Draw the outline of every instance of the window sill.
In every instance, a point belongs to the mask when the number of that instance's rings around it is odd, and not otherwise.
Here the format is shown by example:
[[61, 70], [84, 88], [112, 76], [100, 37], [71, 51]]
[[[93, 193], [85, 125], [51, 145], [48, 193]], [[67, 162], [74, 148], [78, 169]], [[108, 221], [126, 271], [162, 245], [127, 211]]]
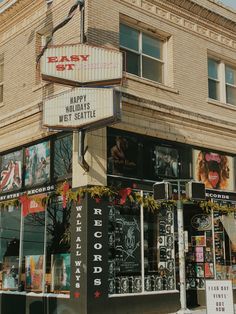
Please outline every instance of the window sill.
[[1, 290], [3, 291], [0, 291], [0, 294], [9, 294], [30, 296], [37, 297], [48, 297], [61, 298], [68, 299], [70, 298], [70, 294], [69, 293], [67, 294], [57, 293], [59, 294], [49, 293], [39, 293], [31, 292], [21, 291], [23, 292], [15, 291], [6, 290], [8, 291]]
[[126, 80], [130, 80], [134, 81], [151, 86], [167, 91], [171, 92], [175, 94], [179, 94], [179, 92], [178, 90], [168, 86], [161, 83], [156, 82], [148, 79], [137, 76], [136, 75], [125, 72], [123, 72], [124, 76], [124, 81]]
[[207, 101], [210, 104], [214, 105], [227, 109], [231, 110], [236, 111], [236, 106], [231, 104], [223, 103], [219, 101], [212, 99], [208, 98]]
[[179, 290], [162, 290], [158, 291], [144, 292], [135, 293], [131, 293], [117, 294], [109, 295], [109, 298], [127, 297], [136, 296], [154, 295], [161, 294], [168, 294], [179, 293]]

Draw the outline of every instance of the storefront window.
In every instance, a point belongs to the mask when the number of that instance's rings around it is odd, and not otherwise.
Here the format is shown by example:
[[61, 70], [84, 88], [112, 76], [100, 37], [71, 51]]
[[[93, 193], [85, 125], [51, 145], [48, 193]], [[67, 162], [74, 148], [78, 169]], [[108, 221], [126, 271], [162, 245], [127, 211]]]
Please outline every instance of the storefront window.
[[116, 294], [140, 293], [167, 290], [175, 290], [174, 234], [174, 226], [173, 209], [164, 208], [158, 213], [154, 213], [137, 204], [132, 204], [128, 206], [124, 205], [111, 206], [109, 213], [109, 295]]
[[18, 286], [18, 279], [19, 257], [19, 253], [20, 231], [20, 225], [21, 217], [19, 208], [12, 205], [2, 206], [0, 209], [0, 288], [7, 290], [16, 290]]
[[70, 290], [70, 234], [70, 224], [71, 204], [67, 204], [67, 205], [64, 209], [62, 205], [62, 200], [57, 197], [57, 198], [52, 199], [48, 207], [47, 214], [47, 264], [46, 285], [50, 288], [51, 292], [69, 292]]
[[54, 143], [54, 177], [55, 179], [72, 177], [71, 176], [72, 172], [72, 134], [56, 139]]

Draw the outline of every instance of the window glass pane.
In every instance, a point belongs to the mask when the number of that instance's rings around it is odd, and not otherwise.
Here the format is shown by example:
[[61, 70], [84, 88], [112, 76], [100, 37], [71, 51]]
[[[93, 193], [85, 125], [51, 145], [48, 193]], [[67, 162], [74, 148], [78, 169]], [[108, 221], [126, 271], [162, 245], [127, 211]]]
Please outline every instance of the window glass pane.
[[0, 180], [0, 192], [7, 192], [17, 190], [21, 188], [22, 186], [22, 160], [23, 156], [22, 151], [18, 151], [5, 155], [2, 156], [0, 171], [1, 171]]
[[62, 200], [58, 198], [54, 198], [48, 206], [47, 211], [48, 216], [47, 221], [47, 276], [51, 279], [51, 283], [49, 280], [48, 284], [51, 288], [51, 292], [65, 291], [69, 292], [70, 288], [70, 231], [69, 233], [70, 224], [71, 204], [67, 203], [66, 209], [62, 205]]
[[162, 63], [150, 58], [146, 57], [142, 57], [142, 76], [148, 79], [162, 83], [163, 81], [163, 65]]
[[142, 51], [143, 53], [153, 57], [155, 58], [162, 59], [162, 42], [159, 40], [151, 37], [145, 34], [142, 34]]
[[162, 208], [159, 213], [154, 213], [150, 211], [145, 211], [144, 214], [145, 219], [144, 226], [144, 257], [145, 279], [145, 291], [170, 290], [175, 290], [175, 262], [174, 258], [175, 254], [174, 249], [174, 228], [173, 224], [174, 220], [174, 214], [172, 209]]
[[25, 289], [31, 291], [42, 291], [43, 287], [43, 278], [44, 242], [45, 215], [45, 212], [39, 212], [35, 213], [30, 213], [24, 217], [24, 224], [23, 247], [23, 254], [24, 260], [22, 266], [25, 264], [25, 270], [23, 266], [22, 268], [25, 272], [24, 276], [25, 280]]
[[109, 206], [109, 230], [108, 234], [109, 252], [109, 294], [113, 294], [136, 293], [141, 292], [142, 288], [141, 271], [141, 253], [140, 249], [141, 245], [140, 222], [140, 210], [138, 205], [134, 206]]
[[120, 27], [120, 46], [126, 47], [137, 51], [139, 50], [139, 32], [136, 30], [128, 26], [121, 24]]
[[231, 104], [236, 105], [236, 88], [231, 86], [226, 86], [226, 93], [227, 103]]
[[25, 160], [26, 164], [25, 175], [25, 185], [26, 187], [33, 186], [45, 183], [49, 181], [50, 175], [50, 142], [48, 141], [46, 142], [40, 143], [26, 148], [25, 151]]
[[208, 59], [208, 76], [211, 78], [218, 79], [218, 62], [212, 59]]
[[208, 80], [208, 94], [209, 98], [217, 100], [219, 100], [219, 83], [213, 80], [209, 79]]
[[140, 76], [140, 56], [138, 54], [130, 52], [131, 51], [125, 51], [126, 64], [123, 65], [127, 67], [123, 69], [125, 70], [123, 71], [128, 71], [126, 72], [131, 73]]
[[228, 66], [225, 67], [226, 83], [230, 84], [235, 85], [236, 72], [235, 69], [232, 68]]
[[3, 82], [4, 72], [4, 65], [2, 64], [0, 64], [0, 82]]
[[0, 268], [0, 283], [2, 280], [2, 289], [16, 290], [18, 286], [18, 277], [19, 255], [20, 231], [21, 212], [18, 207], [10, 205], [1, 207], [0, 212], [0, 265], [3, 265]]
[[60, 138], [55, 141], [54, 150], [54, 178], [71, 177], [72, 171], [72, 135], [70, 135]]

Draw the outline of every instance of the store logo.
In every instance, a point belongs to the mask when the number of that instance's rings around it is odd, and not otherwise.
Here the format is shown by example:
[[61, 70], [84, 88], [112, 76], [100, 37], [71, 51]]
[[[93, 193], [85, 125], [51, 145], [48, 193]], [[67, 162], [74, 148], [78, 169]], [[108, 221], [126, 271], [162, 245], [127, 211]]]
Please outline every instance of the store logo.
[[196, 214], [198, 215], [194, 215], [191, 220], [191, 224], [193, 228], [199, 231], [202, 231], [211, 229], [211, 217], [206, 214]]

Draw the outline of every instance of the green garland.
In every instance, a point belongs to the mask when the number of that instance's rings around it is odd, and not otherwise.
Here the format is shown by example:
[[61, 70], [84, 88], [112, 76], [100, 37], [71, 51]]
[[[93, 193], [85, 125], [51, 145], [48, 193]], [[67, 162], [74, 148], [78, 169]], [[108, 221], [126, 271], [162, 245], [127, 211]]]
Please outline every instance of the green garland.
[[[57, 186], [56, 191], [52, 193], [46, 195], [42, 200], [43, 204], [47, 204], [51, 197], [60, 196], [65, 197], [67, 202], [72, 201], [78, 201], [84, 198], [86, 194], [88, 194], [99, 203], [101, 199], [105, 199], [115, 204], [121, 204], [127, 205], [136, 203], [141, 205], [142, 204], [145, 209], [151, 212], [155, 212], [160, 210], [160, 208], [166, 207], [172, 209], [176, 207], [176, 200], [165, 201], [159, 202], [160, 201], [155, 201], [152, 195], [146, 194], [142, 197], [140, 193], [132, 190], [131, 188], [123, 189], [120, 190], [116, 188], [112, 187], [101, 186], [81, 187], [74, 189], [69, 187], [65, 189], [66, 184], [68, 187], [68, 182], [66, 181]], [[202, 210], [208, 213], [212, 211], [220, 211], [225, 214], [236, 211], [236, 206], [221, 204], [207, 200], [198, 203]], [[0, 201], [0, 208], [3, 208], [7, 206], [14, 206], [18, 207], [20, 203], [18, 198], [4, 201]], [[128, 190], [127, 194], [128, 195], [124, 194], [122, 204], [121, 202], [122, 197], [120, 192], [123, 191]], [[29, 196], [37, 202], [37, 195]], [[184, 199], [183, 202], [188, 201]]]

